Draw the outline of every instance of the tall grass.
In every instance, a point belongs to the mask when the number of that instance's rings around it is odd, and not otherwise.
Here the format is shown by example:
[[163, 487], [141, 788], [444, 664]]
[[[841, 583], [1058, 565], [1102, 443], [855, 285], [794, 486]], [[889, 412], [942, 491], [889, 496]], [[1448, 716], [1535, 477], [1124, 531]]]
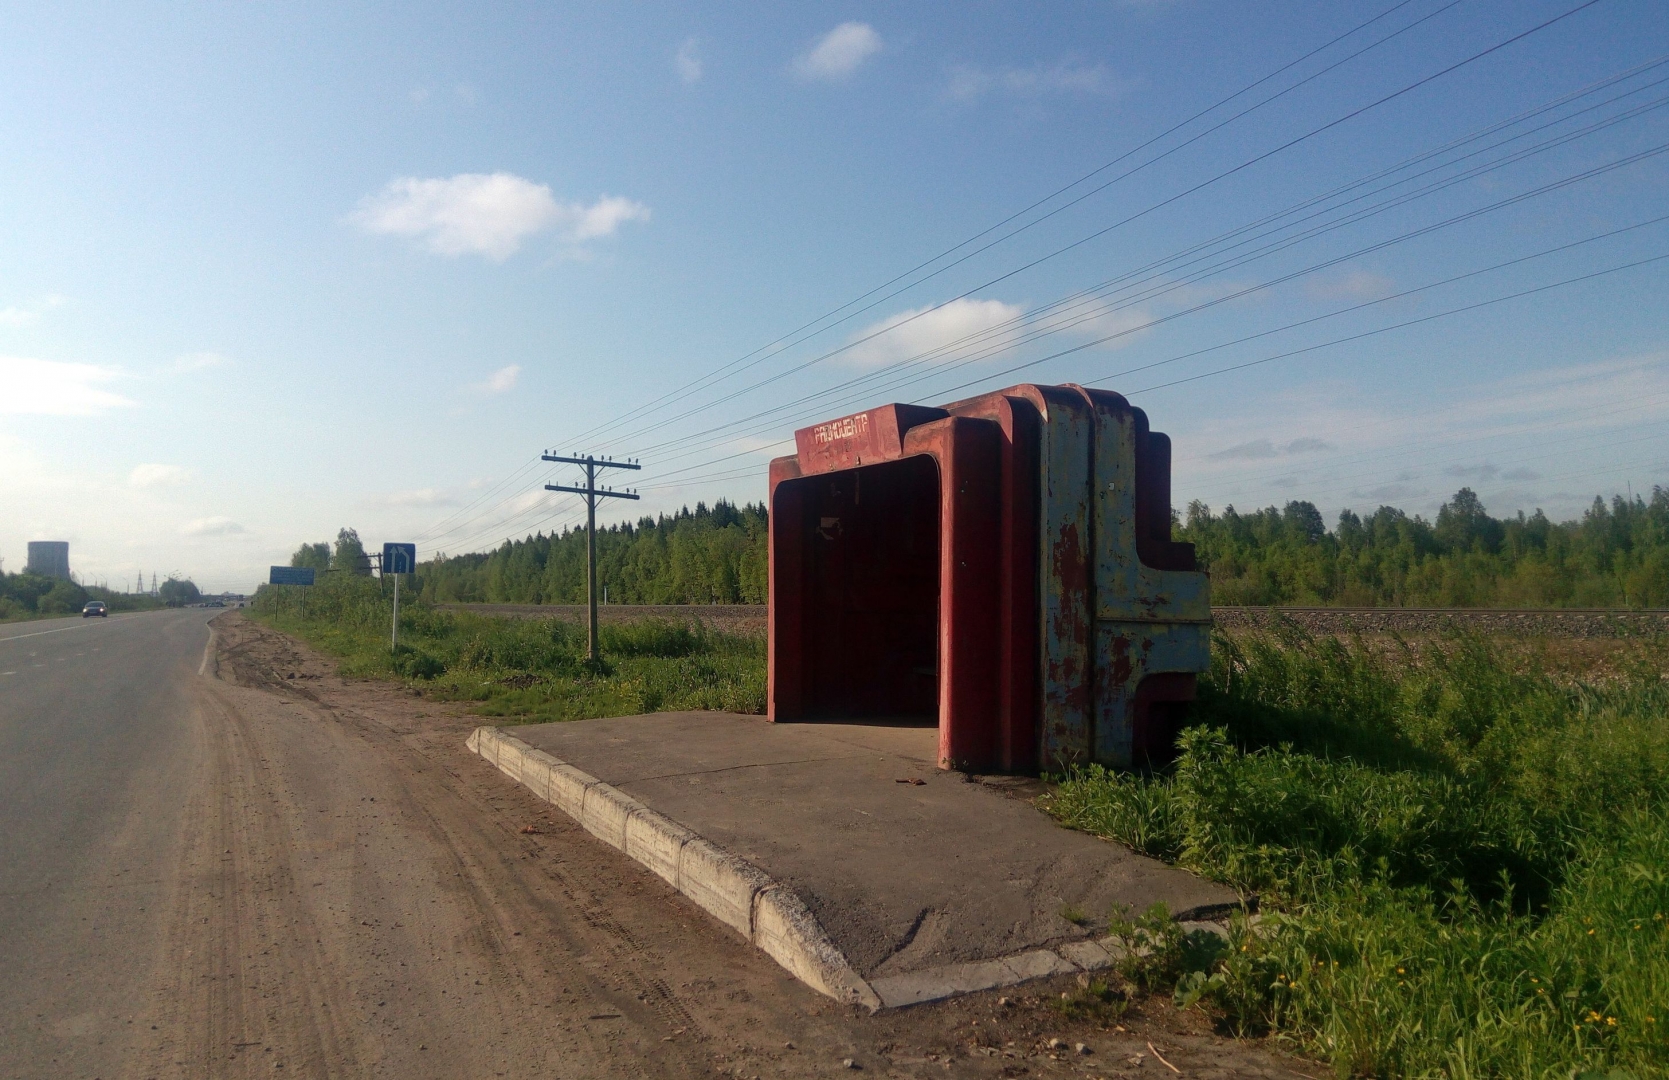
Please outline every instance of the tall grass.
[[390, 651], [391, 598], [375, 579], [331, 575], [323, 584], [310, 587], [262, 587], [252, 607], [253, 616], [341, 658], [343, 674], [401, 679], [441, 699], [472, 701], [480, 714], [537, 722], [682, 709], [713, 709], [762, 713], [765, 703], [764, 641], [715, 631], [698, 624], [662, 619], [600, 627], [601, 663], [588, 663], [585, 628], [560, 619], [501, 619], [402, 601], [399, 652]]
[[1236, 1031], [1274, 1031], [1333, 1062], [1340, 1076], [1559, 1077], [1618, 1069], [1637, 1077], [1662, 1076], [1669, 1067], [1669, 648], [1662, 642], [1634, 643], [1607, 679], [1559, 678], [1547, 647], [1454, 635], [1417, 645], [1311, 637], [1288, 625], [1268, 633], [1218, 638], [1213, 668], [1172, 771], [1154, 776], [1117, 775], [1094, 769], [1068, 776], [1048, 803], [1062, 820], [1260, 895], [1264, 918], [1235, 924], [1229, 949], [1188, 979], [1178, 998], [1204, 997]]

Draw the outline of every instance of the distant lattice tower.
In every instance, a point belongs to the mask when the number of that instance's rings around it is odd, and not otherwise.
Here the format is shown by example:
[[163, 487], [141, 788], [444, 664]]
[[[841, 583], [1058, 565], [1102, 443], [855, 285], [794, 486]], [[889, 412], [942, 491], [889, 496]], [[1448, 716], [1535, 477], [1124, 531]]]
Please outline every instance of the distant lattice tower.
[[69, 543], [61, 541], [38, 541], [27, 543], [27, 572], [46, 577], [65, 579], [70, 579], [69, 556]]

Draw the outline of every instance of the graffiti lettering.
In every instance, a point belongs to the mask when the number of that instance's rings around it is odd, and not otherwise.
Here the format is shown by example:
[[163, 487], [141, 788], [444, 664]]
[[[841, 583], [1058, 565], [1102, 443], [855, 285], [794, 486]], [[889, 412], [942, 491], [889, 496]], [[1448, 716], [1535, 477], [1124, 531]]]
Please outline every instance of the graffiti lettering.
[[812, 432], [817, 444], [826, 444], [842, 439], [849, 439], [866, 433], [869, 425], [868, 413], [864, 413], [840, 419], [816, 426]]

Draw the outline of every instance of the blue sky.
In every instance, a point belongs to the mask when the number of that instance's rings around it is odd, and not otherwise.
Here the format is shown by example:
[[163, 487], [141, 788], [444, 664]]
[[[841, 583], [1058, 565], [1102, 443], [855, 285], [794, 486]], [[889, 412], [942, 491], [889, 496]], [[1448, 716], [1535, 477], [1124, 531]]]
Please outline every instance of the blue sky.
[[[1669, 9], [1651, 0], [1603, 0], [1506, 45], [1581, 1], [1104, 2], [1039, 5], [553, 5], [9, 6], [0, 27], [0, 559], [19, 569], [28, 539], [69, 539], [78, 574], [119, 584], [142, 572], [186, 572], [207, 587], [249, 589], [298, 544], [352, 524], [370, 542], [417, 539], [423, 552], [467, 550], [576, 521], [572, 504], [539, 489], [568, 473], [530, 466], [543, 448], [642, 456], [644, 501], [610, 518], [764, 494], [765, 461], [796, 426], [891, 400], [941, 401], [1020, 381], [1090, 381], [1129, 393], [1176, 442], [1175, 497], [1245, 508], [1309, 497], [1329, 516], [1388, 503], [1426, 514], [1465, 483], [1494, 511], [1574, 516], [1593, 495], [1669, 482], [1669, 261], [1627, 266], [1668, 253], [1669, 155]], [[781, 345], [756, 352], [1127, 153], [1131, 156], [971, 247], [1028, 228], [924, 280], [906, 279]], [[1165, 131], [1297, 60], [1291, 67], [1169, 135]]]

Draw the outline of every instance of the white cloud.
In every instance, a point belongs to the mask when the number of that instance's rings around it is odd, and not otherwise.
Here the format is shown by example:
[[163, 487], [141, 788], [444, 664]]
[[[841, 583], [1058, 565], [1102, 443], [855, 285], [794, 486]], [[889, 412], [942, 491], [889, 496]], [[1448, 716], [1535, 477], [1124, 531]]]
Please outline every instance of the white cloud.
[[508, 365], [492, 373], [486, 381], [479, 385], [479, 389], [489, 393], [501, 393], [509, 390], [514, 387], [518, 379], [521, 369], [520, 365]]
[[69, 416], [94, 416], [116, 408], [133, 406], [137, 403], [103, 387], [123, 376], [116, 368], [89, 364], [0, 356], [0, 414], [23, 414]]
[[1401, 501], [1428, 496], [1432, 492], [1427, 488], [1419, 487], [1404, 481], [1400, 481], [1369, 488], [1352, 490], [1350, 494], [1352, 498], [1369, 500], [1381, 504], [1392, 504]]
[[692, 37], [684, 41], [677, 51], [674, 62], [675, 68], [681, 80], [686, 84], [694, 84], [702, 78], [704, 71], [703, 61], [700, 53], [698, 40]]
[[992, 93], [1002, 93], [1021, 98], [1035, 98], [1058, 93], [1097, 95], [1115, 94], [1121, 89], [1106, 65], [1089, 65], [1062, 60], [1051, 64], [1017, 68], [988, 69], [970, 65], [961, 65], [951, 69], [944, 94], [951, 101], [972, 102]]
[[241, 534], [247, 532], [242, 525], [225, 517], [217, 516], [192, 520], [183, 526], [180, 531], [183, 535], [208, 537]]
[[368, 232], [419, 239], [430, 251], [451, 256], [475, 253], [500, 261], [515, 253], [526, 238], [553, 229], [573, 244], [610, 235], [625, 221], [650, 219], [650, 208], [627, 198], [606, 195], [592, 204], [558, 202], [549, 187], [506, 172], [489, 174], [461, 174], [448, 178], [403, 178], [393, 181], [376, 195], [365, 197], [349, 219]]
[[44, 312], [62, 305], [65, 301], [64, 297], [56, 294], [50, 294], [34, 305], [25, 307], [11, 306], [0, 308], [0, 326], [19, 327], [29, 326], [38, 321]]
[[1396, 291], [1395, 281], [1383, 275], [1359, 269], [1352, 270], [1320, 280], [1309, 281], [1305, 286], [1305, 293], [1312, 298], [1327, 300], [1339, 299], [1356, 301], [1388, 296]]
[[907, 310], [866, 328], [853, 337], [854, 344], [845, 354], [848, 360], [859, 365], [874, 367], [898, 363], [930, 351], [941, 350], [944, 356], [956, 355], [958, 343], [973, 335], [980, 335], [977, 341], [966, 342], [963, 348], [983, 352], [1015, 343], [1024, 308], [994, 300], [977, 300], [962, 298], [939, 307]]
[[191, 471], [178, 465], [150, 463], [142, 463], [133, 469], [129, 477], [129, 485], [136, 488], [149, 488], [181, 485], [188, 481], [191, 475]]
[[846, 77], [882, 48], [881, 36], [869, 24], [853, 21], [841, 24], [817, 40], [809, 50], [795, 59], [792, 68], [795, 74], [804, 80], [836, 81]]
[[1208, 460], [1258, 460], [1279, 457], [1279, 452], [1268, 438], [1250, 442], [1239, 444], [1208, 455]]
[[1087, 313], [1070, 314], [1069, 321], [1061, 328], [1077, 336], [1098, 340], [1108, 348], [1122, 348], [1147, 335], [1154, 321], [1154, 316], [1143, 308], [1131, 307], [1109, 309], [1105, 308]]
[[188, 373], [223, 366], [231, 362], [224, 356], [212, 351], [203, 351], [194, 353], [184, 354], [176, 358], [171, 365], [173, 371], [180, 373]]
[[649, 221], [650, 211], [648, 207], [627, 198], [605, 196], [589, 206], [570, 204], [565, 210], [570, 220], [569, 235], [576, 242], [612, 235], [621, 224], [634, 220]]
[[386, 498], [387, 505], [398, 506], [431, 506], [449, 504], [455, 501], [436, 488], [425, 488], [395, 493]]
[[[1434, 414], [1449, 423], [1462, 424], [1475, 431], [1520, 431], [1543, 427], [1552, 418], [1563, 426], [1588, 427], [1612, 427], [1616, 420], [1604, 406], [1632, 406], [1646, 410], [1634, 413], [1647, 420], [1669, 417], [1669, 353], [1657, 353], [1549, 369], [1500, 380], [1493, 393]], [[1580, 422], [1572, 422], [1577, 413], [1587, 413]]]
[[1300, 438], [1290, 442], [1283, 447], [1278, 447], [1270, 439], [1260, 439], [1240, 444], [1206, 455], [1206, 459], [1216, 461], [1247, 460], [1258, 460], [1337, 449], [1334, 445], [1317, 438]]

